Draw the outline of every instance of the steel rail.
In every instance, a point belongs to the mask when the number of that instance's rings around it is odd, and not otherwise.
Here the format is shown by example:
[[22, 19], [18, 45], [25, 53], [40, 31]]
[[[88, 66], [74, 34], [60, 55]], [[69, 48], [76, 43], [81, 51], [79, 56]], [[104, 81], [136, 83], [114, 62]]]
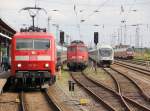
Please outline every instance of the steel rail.
[[150, 99], [150, 98], [142, 89], [136, 82], [136, 81], [122, 72], [112, 67], [110, 67], [111, 69], [117, 72], [125, 77], [133, 83], [139, 90], [144, 97], [145, 99], [149, 101]]
[[104, 107], [108, 109], [108, 111], [114, 111], [116, 110], [104, 101], [98, 96], [89, 89], [90, 88], [84, 87], [83, 83], [82, 85], [79, 81], [77, 81], [73, 75], [72, 73], [71, 76], [72, 77], [75, 82], [76, 80], [76, 83], [82, 87], [87, 91], [88, 91], [91, 96], [104, 105]]
[[[129, 101], [133, 104], [137, 106], [145, 111], [150, 111], [150, 109], [145, 106], [142, 105], [133, 100], [132, 100], [129, 98], [122, 95], [122, 98], [123, 96], [124, 100], [128, 100]], [[143, 90], [139, 87], [137, 88], [141, 89], [143, 96], [144, 94], [145, 99], [149, 101], [149, 99], [150, 101], [149, 96], [146, 95], [148, 94], [145, 94]], [[110, 75], [113, 79], [115, 81], [115, 78]], [[118, 89], [118, 94], [120, 90], [121, 89]], [[103, 86], [108, 87], [106, 85]], [[136, 83], [135, 80], [134, 82]], [[98, 65], [99, 65], [99, 64], [98, 63]], [[118, 73], [119, 73], [119, 72], [118, 71]], [[95, 79], [95, 81], [96, 81], [96, 80]], [[116, 83], [117, 82], [115, 82], [115, 83]], [[117, 85], [117, 87], [118, 87], [118, 86]], [[109, 90], [109, 87], [108, 88]], [[112, 88], [112, 90], [113, 90], [113, 89]]]
[[[118, 87], [118, 93], [121, 94], [124, 100], [131, 102], [132, 104], [136, 105], [138, 107], [145, 110], [144, 111], [150, 111], [150, 109], [145, 106], [144, 106], [136, 102], [137, 102], [123, 95], [122, 95], [122, 93], [121, 93], [121, 88], [119, 83], [117, 80], [106, 68], [103, 68], [105, 72], [107, 72], [107, 74], [109, 74], [112, 77], [115, 82], [115, 83], [117, 86]], [[120, 73], [120, 72], [118, 72], [115, 70], [117, 73]], [[114, 70], [114, 69], [113, 70]], [[107, 87], [107, 86], [106, 86]], [[138, 86], [137, 86], [138, 87]], [[139, 89], [139, 88], [138, 89]]]
[[[116, 59], [116, 60], [125, 62], [135, 64], [137, 65], [146, 66], [146, 62], [148, 61], [144, 61], [134, 60], [128, 60]], [[148, 62], [150, 62], [149, 60]]]
[[25, 103], [24, 92], [22, 90], [19, 94], [20, 103], [19, 107], [20, 105], [19, 110], [20, 111], [27, 111], [27, 109], [25, 105]]
[[[85, 78], [99, 87], [100, 87], [108, 91], [109, 92], [111, 92], [115, 97], [119, 98], [119, 99], [121, 103], [125, 108], [126, 111], [131, 111], [131, 110], [127, 104], [125, 102], [123, 98], [124, 97], [121, 97], [118, 93], [111, 89], [107, 87], [106, 87], [102, 84], [101, 84], [95, 80], [92, 79], [87, 77], [83, 72], [82, 74]], [[73, 79], [83, 87], [87, 90], [89, 91], [87, 92], [91, 92], [90, 93], [95, 95], [99, 100], [100, 98], [100, 101], [104, 104], [108, 105], [110, 106], [107, 106], [107, 108], [111, 107], [114, 111], [116, 110], [111, 106], [109, 104], [109, 103], [106, 102], [100, 97], [90, 90], [90, 88], [86, 88], [86, 86], [85, 86], [77, 80], [76, 81], [75, 76], [74, 78], [72, 73], [72, 75]]]
[[42, 91], [43, 94], [49, 105], [53, 110], [54, 108], [54, 111], [63, 111], [59, 106], [49, 95], [46, 89]]
[[150, 76], [150, 70], [149, 70], [142, 68], [131, 65], [125, 63], [115, 62], [114, 64], [122, 66], [135, 71], [145, 74], [149, 76]]
[[[61, 109], [53, 99], [49, 96], [47, 91], [44, 89], [45, 90], [41, 90], [41, 92], [47, 102], [50, 107], [51, 108], [55, 111], [64, 111], [62, 110]], [[19, 111], [27, 111], [26, 105], [24, 104], [26, 104], [25, 101], [25, 96], [24, 98], [25, 95], [23, 91], [19, 94], [20, 103], [19, 106], [20, 106], [19, 109]]]
[[102, 83], [98, 81], [87, 76], [83, 73], [84, 76], [92, 82], [98, 85], [99, 86], [104, 88], [112, 92], [113, 93], [114, 93], [119, 96], [122, 101], [122, 102], [128, 111], [132, 111], [124, 99], [124, 98], [121, 93], [121, 89], [118, 82], [117, 82], [113, 76], [112, 77], [116, 84], [117, 88], [117, 92], [112, 89], [108, 87]]

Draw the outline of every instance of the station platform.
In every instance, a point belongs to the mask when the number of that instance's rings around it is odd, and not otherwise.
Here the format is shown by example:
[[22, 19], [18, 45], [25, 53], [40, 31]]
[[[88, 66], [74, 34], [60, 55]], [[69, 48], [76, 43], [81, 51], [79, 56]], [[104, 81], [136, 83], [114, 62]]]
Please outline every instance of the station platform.
[[10, 71], [2, 71], [4, 72], [0, 72], [0, 80], [2, 78], [6, 78], [7, 79], [10, 75]]
[[1, 71], [0, 69], [0, 95], [3, 91], [3, 88], [7, 81], [7, 79], [10, 75], [10, 71]]

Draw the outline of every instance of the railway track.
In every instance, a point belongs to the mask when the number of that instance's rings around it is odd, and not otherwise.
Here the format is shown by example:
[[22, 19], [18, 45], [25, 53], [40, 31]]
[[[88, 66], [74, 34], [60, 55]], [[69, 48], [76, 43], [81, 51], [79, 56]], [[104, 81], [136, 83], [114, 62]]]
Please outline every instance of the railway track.
[[[81, 77], [81, 74], [76, 77], [76, 75], [74, 74], [72, 74], [73, 77], [81, 86], [86, 87], [88, 87], [84, 89], [89, 90], [91, 90], [88, 92], [94, 93], [94, 95], [98, 96], [104, 102], [105, 102], [110, 105], [113, 109], [113, 110], [128, 111], [150, 111], [150, 104], [148, 100], [149, 98], [145, 96], [142, 90], [136, 83], [136, 82], [129, 79], [129, 77], [124, 77], [125, 75], [118, 74], [120, 73], [116, 71], [111, 69], [112, 68], [106, 68], [105, 70], [110, 73], [109, 75], [113, 78], [114, 82], [115, 85], [111, 85], [115, 87], [116, 88], [111, 88], [105, 84], [101, 83], [101, 82], [94, 79], [90, 77], [89, 77], [84, 74]], [[105, 100], [106, 94], [110, 91], [111, 93], [117, 92], [114, 95], [115, 95], [121, 96], [117, 99], [121, 102], [119, 103], [123, 103], [122, 105], [117, 104], [115, 99], [111, 98], [109, 101], [109, 99]], [[88, 82], [84, 83], [84, 80], [85, 78], [90, 81], [94, 84], [96, 86], [88, 85], [89, 83]], [[116, 110], [114, 106], [116, 106], [118, 108], [118, 105], [120, 106], [124, 105], [123, 109], [122, 107], [119, 107], [119, 109]], [[98, 91], [91, 89], [91, 87], [97, 88]], [[102, 93], [102, 95], [98, 94], [98, 95], [93, 92], [100, 93]], [[106, 97], [111, 97], [113, 96], [113, 94], [110, 95]], [[120, 100], [118, 99], [121, 98]], [[117, 105], [113, 105], [114, 104], [115, 104]], [[97, 83], [97, 87], [96, 85]], [[112, 74], [113, 73], [115, 74]], [[115, 89], [117, 90], [114, 90]], [[125, 108], [127, 109], [124, 109]]]
[[19, 96], [20, 100], [20, 106], [19, 111], [37, 111], [35, 110], [41, 111], [39, 110], [44, 111], [62, 111], [60, 107], [51, 99], [46, 90], [44, 90], [40, 92], [31, 92], [33, 93], [29, 92], [21, 92]]
[[122, 66], [135, 71], [139, 72], [143, 74], [145, 74], [149, 76], [150, 76], [150, 70], [148, 68], [139, 66], [140, 65], [130, 64], [125, 62], [119, 61], [115, 61], [115, 63], [114, 64]]
[[142, 66], [147, 66], [150, 62], [150, 61], [138, 60], [125, 60], [121, 59], [117, 59], [114, 61], [119, 61], [127, 63], [129, 63]]
[[89, 78], [83, 74], [72, 74], [73, 79], [85, 89], [95, 98], [96, 98], [97, 101], [104, 105], [105, 109], [105, 111], [131, 111], [129, 107], [124, 100], [122, 96], [118, 95], [120, 94], [111, 89], [107, 87], [106, 87], [102, 84], [101, 84], [90, 78]]
[[116, 91], [121, 95], [122, 95], [124, 99], [132, 110], [141, 111], [150, 111], [150, 104], [148, 100], [149, 100], [149, 97], [146, 96], [144, 92], [134, 80], [126, 75], [126, 74], [121, 73], [116, 70], [112, 68], [104, 68], [104, 69], [114, 80], [114, 82], [118, 88]]
[[0, 95], [0, 111], [18, 111], [19, 107], [19, 101], [16, 100], [18, 100], [17, 97], [18, 99], [18, 94], [17, 94], [13, 92], [5, 92], [7, 93], [2, 93], [4, 94]]

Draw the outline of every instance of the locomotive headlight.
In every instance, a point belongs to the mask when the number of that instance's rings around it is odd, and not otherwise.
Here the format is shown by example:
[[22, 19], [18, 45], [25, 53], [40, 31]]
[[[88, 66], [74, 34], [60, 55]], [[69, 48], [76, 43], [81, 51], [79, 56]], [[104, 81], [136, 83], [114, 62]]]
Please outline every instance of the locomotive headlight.
[[49, 66], [48, 62], [47, 64], [46, 62], [45, 67], [48, 68]]
[[21, 68], [21, 64], [17, 64], [18, 69], [20, 66]]

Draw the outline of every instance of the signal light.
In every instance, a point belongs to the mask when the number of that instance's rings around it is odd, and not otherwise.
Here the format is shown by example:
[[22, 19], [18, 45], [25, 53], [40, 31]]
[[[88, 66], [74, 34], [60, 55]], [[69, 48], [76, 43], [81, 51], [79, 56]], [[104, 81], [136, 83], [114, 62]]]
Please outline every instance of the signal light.
[[94, 32], [94, 42], [97, 46], [98, 40], [98, 32]]
[[60, 32], [60, 43], [63, 44], [64, 42], [64, 32]]

